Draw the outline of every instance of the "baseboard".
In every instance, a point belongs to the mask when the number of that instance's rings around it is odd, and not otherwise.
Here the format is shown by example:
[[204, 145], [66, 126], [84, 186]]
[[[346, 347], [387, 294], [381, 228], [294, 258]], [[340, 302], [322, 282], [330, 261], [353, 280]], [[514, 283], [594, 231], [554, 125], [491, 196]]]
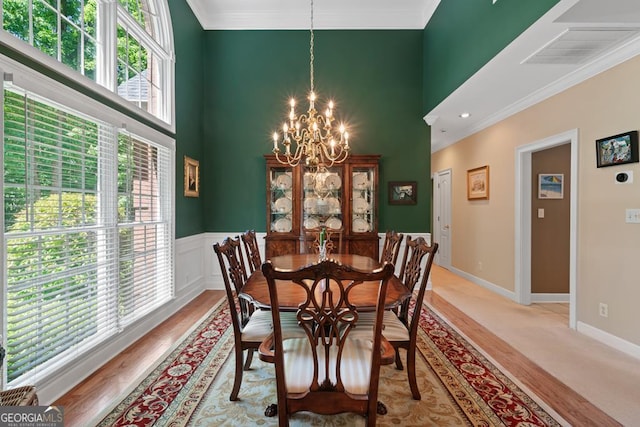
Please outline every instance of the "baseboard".
[[531, 301], [534, 303], [570, 303], [570, 295], [562, 293], [531, 293]]
[[[622, 339], [616, 336], [579, 321], [577, 324], [577, 331], [617, 350], [636, 358], [640, 359], [640, 346]], [[473, 283], [500, 295], [504, 296], [515, 302], [515, 293], [507, 290], [483, 279], [477, 277], [455, 268], [451, 267], [449, 270]], [[532, 294], [532, 302], [569, 302], [569, 294]]]
[[624, 353], [629, 355], [640, 360], [640, 346], [622, 339], [616, 336], [587, 324], [583, 322], [577, 321], [577, 330], [581, 333]]
[[471, 282], [491, 291], [495, 293], [505, 297], [515, 302], [515, 292], [510, 291], [503, 288], [490, 282], [453, 267], [449, 267], [448, 270], [466, 279]]

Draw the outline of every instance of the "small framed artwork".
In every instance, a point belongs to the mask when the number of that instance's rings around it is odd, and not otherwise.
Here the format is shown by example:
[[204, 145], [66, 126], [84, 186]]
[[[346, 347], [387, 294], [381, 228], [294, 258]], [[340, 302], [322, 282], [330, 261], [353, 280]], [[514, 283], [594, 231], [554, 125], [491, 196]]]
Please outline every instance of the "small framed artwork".
[[184, 197], [199, 197], [200, 178], [199, 177], [199, 161], [193, 159], [188, 157], [189, 156], [184, 156]]
[[417, 181], [390, 181], [388, 190], [389, 192], [389, 204], [394, 205], [413, 205], [417, 203]]
[[623, 164], [639, 162], [638, 143], [638, 130], [628, 132], [596, 140], [597, 168], [603, 167], [612, 166]]
[[489, 199], [489, 165], [467, 170], [467, 200], [476, 200]]
[[538, 199], [563, 199], [564, 179], [564, 174], [538, 174]]

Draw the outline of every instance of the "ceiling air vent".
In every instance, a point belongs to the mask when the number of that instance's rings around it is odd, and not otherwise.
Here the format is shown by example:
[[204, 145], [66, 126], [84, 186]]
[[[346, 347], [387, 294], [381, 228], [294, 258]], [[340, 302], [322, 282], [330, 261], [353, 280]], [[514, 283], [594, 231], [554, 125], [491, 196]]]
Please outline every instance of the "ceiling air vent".
[[523, 61], [522, 64], [549, 64], [578, 65], [584, 63], [600, 54], [601, 54], [628, 39], [638, 34], [640, 29], [636, 28], [577, 28], [573, 29], [568, 29], [546, 45]]

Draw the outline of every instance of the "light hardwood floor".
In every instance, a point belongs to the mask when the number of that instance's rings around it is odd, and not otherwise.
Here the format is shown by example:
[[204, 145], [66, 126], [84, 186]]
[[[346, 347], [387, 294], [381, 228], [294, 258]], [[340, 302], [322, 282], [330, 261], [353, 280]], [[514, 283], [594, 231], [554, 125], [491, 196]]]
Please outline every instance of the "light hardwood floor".
[[[543, 399], [549, 406], [569, 423], [575, 426], [611, 426], [622, 425], [557, 378], [548, 372], [509, 343], [482, 325], [482, 306], [489, 314], [496, 310], [492, 305], [497, 297], [499, 304], [505, 304], [515, 310], [527, 311], [516, 304], [482, 289], [435, 265], [432, 271], [433, 290], [427, 293], [426, 303], [446, 319], [459, 331], [478, 346], [491, 359], [505, 370], [511, 373], [520, 384]], [[137, 378], [219, 300], [223, 295], [223, 291], [206, 291], [164, 323], [110, 361], [54, 404], [64, 406], [65, 426], [88, 426], [90, 421], [134, 384]], [[536, 307], [556, 317], [555, 323], [561, 324], [567, 316], [566, 309], [551, 307]], [[517, 335], [518, 321], [512, 321], [512, 325]], [[544, 322], [539, 328], [548, 328]]]

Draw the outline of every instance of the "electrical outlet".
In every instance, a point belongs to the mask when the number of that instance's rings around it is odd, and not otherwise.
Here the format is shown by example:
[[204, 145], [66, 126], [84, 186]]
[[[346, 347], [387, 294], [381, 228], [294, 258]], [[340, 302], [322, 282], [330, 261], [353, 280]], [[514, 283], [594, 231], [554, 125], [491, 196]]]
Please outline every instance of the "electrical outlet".
[[604, 303], [600, 303], [599, 306], [599, 312], [600, 316], [607, 318], [608, 316], [608, 305]]
[[480, 260], [477, 264], [478, 271], [482, 271], [483, 269], [483, 264]]

